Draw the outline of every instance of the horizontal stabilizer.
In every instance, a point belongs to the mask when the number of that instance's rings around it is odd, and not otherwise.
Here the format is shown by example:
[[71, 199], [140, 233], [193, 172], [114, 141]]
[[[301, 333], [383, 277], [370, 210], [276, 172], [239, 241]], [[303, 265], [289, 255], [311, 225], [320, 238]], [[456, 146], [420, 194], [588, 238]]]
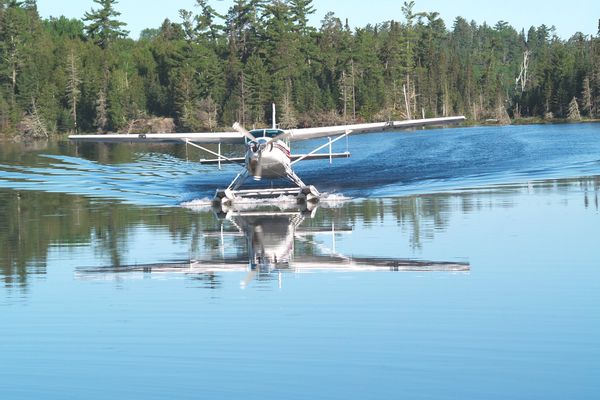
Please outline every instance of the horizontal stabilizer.
[[[317, 160], [333, 158], [349, 158], [352, 153], [346, 152], [341, 153], [330, 153], [309, 154], [311, 155], [303, 154], [297, 154], [291, 155], [291, 160], [294, 161], [300, 158], [303, 158], [303, 160]], [[238, 163], [242, 164], [246, 161], [244, 157], [234, 157], [236, 158], [222, 159], [219, 162], [219, 159], [202, 159], [199, 161], [201, 164], [210, 165], [225, 164]]]

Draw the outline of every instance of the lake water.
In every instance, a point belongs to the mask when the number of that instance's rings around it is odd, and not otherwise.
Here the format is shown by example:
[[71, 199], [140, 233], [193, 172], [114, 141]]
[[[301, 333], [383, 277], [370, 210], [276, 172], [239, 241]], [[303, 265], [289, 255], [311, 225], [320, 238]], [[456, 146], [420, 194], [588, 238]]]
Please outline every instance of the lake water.
[[[349, 139], [350, 160], [305, 162], [296, 170], [303, 179], [328, 193], [329, 201], [309, 212], [289, 205], [246, 207], [228, 215], [217, 215], [205, 204], [216, 188], [226, 186], [238, 170], [232, 166], [220, 171], [198, 164], [199, 153], [181, 146], [75, 145], [65, 142], [22, 144], [0, 142], [0, 399], [239, 399], [392, 399], [597, 399], [600, 395], [600, 125], [594, 124], [465, 128], [354, 136]], [[299, 153], [311, 149], [313, 142], [294, 147]]]

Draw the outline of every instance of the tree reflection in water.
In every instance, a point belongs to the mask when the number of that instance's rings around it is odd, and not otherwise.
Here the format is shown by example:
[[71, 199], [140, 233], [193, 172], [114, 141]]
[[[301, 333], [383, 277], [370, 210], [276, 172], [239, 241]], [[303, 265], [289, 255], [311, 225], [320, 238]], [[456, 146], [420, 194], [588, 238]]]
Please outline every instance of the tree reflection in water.
[[[186, 244], [190, 254], [216, 256], [221, 249], [220, 238], [205, 234], [220, 229], [221, 221], [211, 212], [196, 212], [180, 207], [158, 207], [134, 205], [95, 196], [96, 192], [83, 196], [61, 192], [60, 187], [44, 185], [53, 179], [59, 181], [73, 172], [66, 167], [52, 169], [57, 160], [43, 154], [84, 155], [86, 160], [95, 160], [107, 165], [128, 163], [140, 159], [135, 146], [88, 146], [76, 147], [64, 142], [37, 142], [28, 144], [3, 143], [0, 147], [0, 276], [5, 286], [25, 288], [30, 277], [45, 275], [50, 248], [68, 249], [78, 246], [92, 246], [98, 258], [107, 259], [114, 268], [127, 264], [134, 228], [141, 227], [157, 235], [167, 235], [173, 239]], [[332, 226], [368, 229], [383, 225], [400, 227], [407, 234], [412, 249], [420, 249], [424, 240], [432, 240], [438, 232], [446, 230], [453, 215], [467, 215], [486, 209], [511, 208], [518, 194], [533, 194], [570, 193], [570, 197], [586, 208], [598, 209], [599, 176], [581, 178], [548, 180], [522, 185], [501, 185], [452, 193], [357, 200], [350, 201], [337, 208], [320, 208], [306, 225], [321, 227]], [[315, 254], [319, 251], [311, 241], [296, 241], [296, 251], [308, 255]], [[174, 147], [160, 150], [185, 159], [185, 149]], [[246, 238], [238, 237], [231, 242], [235, 249], [246, 248]], [[185, 164], [179, 165], [177, 173], [189, 173]], [[86, 182], [74, 181], [73, 185], [85, 189]], [[219, 285], [204, 276], [207, 286]], [[169, 180], [159, 174], [154, 178], [158, 182]], [[137, 175], [128, 171], [128, 179], [140, 179]], [[172, 165], [162, 166], [170, 170]], [[163, 159], [156, 161], [159, 166]]]
[[[167, 233], [173, 240], [188, 243], [190, 254], [217, 256], [221, 247], [219, 235], [206, 235], [221, 229], [221, 221], [210, 211], [196, 212], [180, 207], [142, 207], [66, 194], [2, 189], [0, 193], [0, 276], [6, 287], [25, 287], [30, 276], [45, 275], [49, 247], [67, 248], [77, 246], [93, 246], [99, 258], [108, 258], [112, 267], [117, 268], [126, 264], [133, 228], [141, 226], [158, 235]], [[337, 208], [319, 208], [308, 225], [315, 227], [333, 226], [365, 229], [385, 223], [393, 217], [393, 223], [409, 234], [411, 246], [419, 248], [423, 240], [432, 239], [438, 231], [445, 230], [453, 213], [468, 214], [485, 209], [513, 207], [513, 195], [525, 193], [538, 194], [572, 192], [584, 207], [598, 209], [598, 196], [600, 177], [585, 178], [543, 181], [530, 185], [515, 185], [453, 193], [351, 201]], [[296, 242], [296, 252], [300, 251], [307, 256], [317, 254], [319, 250], [311, 241]], [[246, 249], [246, 238], [240, 236], [233, 239], [232, 246], [238, 249]], [[203, 276], [209, 286], [218, 284]], [[238, 250], [239, 256], [247, 250]]]

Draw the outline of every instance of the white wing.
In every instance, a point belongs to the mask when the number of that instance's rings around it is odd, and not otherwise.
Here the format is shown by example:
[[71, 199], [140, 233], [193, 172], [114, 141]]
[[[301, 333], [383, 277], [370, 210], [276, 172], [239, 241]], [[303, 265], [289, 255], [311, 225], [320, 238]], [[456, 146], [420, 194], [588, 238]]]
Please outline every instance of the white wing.
[[[190, 142], [200, 144], [220, 143], [227, 144], [245, 144], [245, 138], [238, 132], [201, 132], [197, 133], [159, 133], [137, 134], [110, 134], [76, 135], [69, 136], [70, 140], [82, 142], [95, 142], [116, 143], [120, 142], [139, 143], [179, 143]], [[465, 120], [464, 116], [436, 118], [357, 124], [286, 130], [284, 135], [293, 140], [303, 140], [342, 134], [350, 130], [354, 134], [358, 133], [379, 132], [386, 130], [395, 130], [410, 129], [428, 126], [441, 126], [459, 123]]]
[[229, 144], [244, 144], [245, 138], [241, 136], [238, 132], [201, 132], [199, 133], [160, 133], [138, 134], [117, 134], [73, 135], [69, 136], [70, 140], [82, 142], [97, 142], [114, 143], [123, 142], [132, 143], [136, 142], [141, 143], [179, 143], [190, 142], [200, 144], [220, 143]]
[[352, 130], [352, 134], [374, 132], [380, 132], [386, 130], [397, 130], [410, 129], [428, 126], [441, 126], [460, 123], [465, 120], [465, 116], [456, 116], [454, 117], [432, 118], [425, 119], [394, 121], [345, 125], [311, 128], [307, 128], [287, 130], [286, 133], [289, 133], [290, 140], [304, 140], [335, 135], [344, 133]]

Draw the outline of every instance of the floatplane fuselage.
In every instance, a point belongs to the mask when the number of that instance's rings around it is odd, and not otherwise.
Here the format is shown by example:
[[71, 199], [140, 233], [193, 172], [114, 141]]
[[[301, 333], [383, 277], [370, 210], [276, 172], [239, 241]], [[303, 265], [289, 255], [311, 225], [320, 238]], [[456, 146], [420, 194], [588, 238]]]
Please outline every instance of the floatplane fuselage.
[[[245, 158], [245, 165], [247, 172], [256, 180], [265, 179], [275, 179], [287, 176], [286, 173], [290, 168], [291, 160], [291, 153], [289, 145], [284, 140], [277, 140], [269, 142], [268, 138], [260, 137], [253, 141], [248, 143]], [[282, 134], [284, 131], [276, 130], [260, 130], [265, 132], [265, 135]], [[251, 131], [255, 135], [261, 132]]]
[[[227, 189], [218, 189], [213, 200], [213, 205], [221, 207], [233, 203], [238, 197], [249, 197], [256, 198], [273, 197], [285, 195], [295, 195], [298, 202], [316, 202], [320, 195], [315, 187], [306, 185], [292, 169], [293, 159], [288, 141], [282, 138], [286, 135], [285, 131], [275, 128], [271, 129], [259, 129], [248, 132], [249, 139], [246, 144], [246, 151], [244, 159], [244, 169], [236, 176]], [[254, 189], [240, 190], [240, 188], [249, 177], [257, 181], [264, 179], [285, 179], [294, 184], [294, 188], [260, 189]], [[332, 157], [339, 157], [339, 154], [331, 154]], [[348, 157], [349, 153], [343, 155]]]

